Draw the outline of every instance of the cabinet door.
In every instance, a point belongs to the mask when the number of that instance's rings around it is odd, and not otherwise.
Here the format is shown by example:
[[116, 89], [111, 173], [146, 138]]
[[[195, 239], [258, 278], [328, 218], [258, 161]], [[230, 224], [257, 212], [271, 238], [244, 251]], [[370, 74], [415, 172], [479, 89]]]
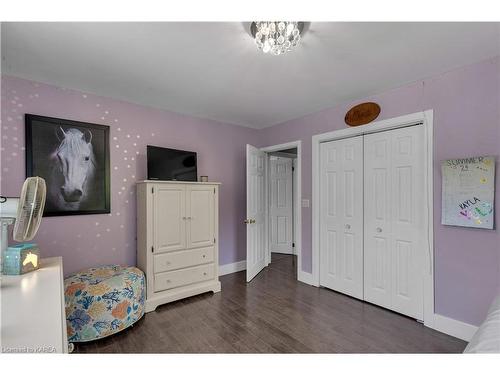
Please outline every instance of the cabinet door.
[[179, 185], [170, 185], [158, 184], [154, 186], [153, 200], [154, 222], [154, 252], [157, 253], [172, 251], [183, 249], [186, 247], [186, 190], [185, 186]]
[[363, 295], [363, 142], [361, 136], [347, 139], [329, 142], [321, 144], [320, 177], [320, 197], [321, 201], [320, 216], [320, 284], [331, 289], [362, 299]]
[[191, 248], [207, 246], [214, 244], [215, 238], [215, 234], [214, 230], [215, 226], [214, 210], [215, 192], [215, 186], [198, 186], [194, 185], [186, 187], [187, 201], [187, 221], [188, 225], [187, 236], [187, 247]]

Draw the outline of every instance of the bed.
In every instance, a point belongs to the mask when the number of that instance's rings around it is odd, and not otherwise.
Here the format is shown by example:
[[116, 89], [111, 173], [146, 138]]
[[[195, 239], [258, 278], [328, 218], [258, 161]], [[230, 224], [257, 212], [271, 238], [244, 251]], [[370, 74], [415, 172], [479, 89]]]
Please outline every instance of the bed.
[[464, 353], [500, 353], [500, 293], [494, 300], [489, 310], [486, 318], [477, 331], [465, 349]]

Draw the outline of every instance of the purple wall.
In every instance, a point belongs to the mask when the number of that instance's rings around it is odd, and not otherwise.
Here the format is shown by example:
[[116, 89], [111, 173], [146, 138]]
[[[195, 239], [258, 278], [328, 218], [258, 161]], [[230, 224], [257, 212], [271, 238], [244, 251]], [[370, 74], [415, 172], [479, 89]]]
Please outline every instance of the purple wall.
[[[312, 135], [345, 128], [344, 117], [347, 110], [358, 102], [371, 101], [379, 103], [382, 109], [378, 120], [395, 117], [429, 109], [434, 109], [434, 181], [435, 289], [435, 310], [439, 314], [472, 324], [480, 324], [500, 283], [500, 231], [458, 228], [441, 225], [441, 185], [440, 160], [477, 155], [494, 155], [498, 157], [500, 150], [500, 89], [500, 58], [493, 59], [459, 69], [393, 90], [329, 109], [262, 130], [260, 136], [264, 141], [262, 147], [297, 140], [302, 140], [302, 196], [311, 200], [311, 139]], [[311, 208], [302, 208], [302, 261], [304, 271], [311, 272], [311, 241], [312, 235]], [[496, 202], [496, 218], [500, 209], [500, 186], [497, 167]]]
[[220, 217], [220, 263], [225, 264], [245, 259], [246, 239], [245, 227], [241, 225], [245, 214], [245, 143], [257, 143], [258, 131], [251, 129], [189, 117], [120, 101], [16, 78], [3, 76], [2, 81], [1, 102], [2, 106], [1, 149], [1, 195], [18, 196], [25, 177], [24, 136], [24, 113], [29, 113], [102, 124], [110, 126], [111, 166], [111, 214], [44, 218], [36, 238], [43, 256], [63, 255], [65, 274], [90, 266], [113, 263], [135, 264], [136, 209], [135, 202], [135, 182], [146, 178], [145, 150], [147, 144], [198, 151], [199, 175], [208, 175], [210, 180], [221, 182]]
[[[112, 215], [101, 215], [45, 218], [36, 239], [40, 245], [44, 256], [63, 255], [66, 274], [88, 266], [110, 263], [135, 263], [135, 181], [145, 179], [145, 145], [149, 144], [196, 150], [199, 154], [199, 174], [208, 174], [211, 180], [222, 182], [220, 205], [220, 264], [239, 261], [245, 258], [245, 228], [241, 223], [245, 215], [245, 143], [265, 146], [301, 139], [302, 143], [303, 198], [311, 199], [311, 135], [346, 127], [343, 120], [346, 111], [355, 103], [348, 103], [260, 131], [185, 116], [124, 102], [11, 77], [2, 77], [1, 192], [5, 195], [17, 195], [24, 178], [24, 112], [111, 125]], [[500, 58], [495, 58], [361, 100], [356, 103], [368, 100], [378, 102], [382, 109], [379, 120], [434, 108], [435, 176], [434, 196], [435, 202], [435, 255], [436, 313], [473, 324], [479, 324], [499, 284], [500, 262], [500, 231], [494, 231], [448, 227], [440, 225], [441, 181], [439, 162], [444, 159], [483, 154], [499, 155], [500, 143]], [[311, 208], [303, 208], [302, 233], [303, 269], [311, 272]], [[497, 183], [496, 211], [500, 210], [500, 184]]]

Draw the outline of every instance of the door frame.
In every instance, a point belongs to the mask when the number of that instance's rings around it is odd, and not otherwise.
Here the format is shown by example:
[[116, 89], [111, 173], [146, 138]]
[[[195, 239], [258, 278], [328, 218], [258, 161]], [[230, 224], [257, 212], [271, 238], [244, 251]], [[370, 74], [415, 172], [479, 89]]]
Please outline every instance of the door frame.
[[425, 257], [425, 267], [423, 271], [424, 317], [424, 325], [433, 328], [434, 324], [434, 230], [433, 225], [434, 219], [433, 180], [433, 109], [414, 113], [385, 120], [378, 121], [364, 126], [347, 128], [330, 132], [314, 135], [312, 139], [312, 263], [312, 273], [311, 277], [312, 285], [320, 287], [319, 273], [320, 214], [320, 143], [342, 139], [421, 124], [424, 130], [425, 166], [425, 178], [427, 210], [424, 217], [427, 239], [427, 251]]
[[[302, 158], [301, 140], [289, 142], [260, 148], [260, 150], [267, 153], [280, 151], [292, 148], [296, 148], [297, 150], [295, 175], [294, 176], [296, 183], [294, 186], [293, 219], [295, 228], [295, 248], [294, 252], [297, 257], [297, 279], [301, 281], [302, 267], [302, 224], [301, 200], [302, 194], [301, 162]], [[265, 195], [266, 207], [266, 224], [265, 235], [267, 239], [266, 244], [266, 266], [271, 262], [270, 240], [269, 221], [269, 157], [267, 157], [265, 163], [265, 176], [266, 191]], [[294, 184], [294, 180], [292, 178], [292, 184]]]

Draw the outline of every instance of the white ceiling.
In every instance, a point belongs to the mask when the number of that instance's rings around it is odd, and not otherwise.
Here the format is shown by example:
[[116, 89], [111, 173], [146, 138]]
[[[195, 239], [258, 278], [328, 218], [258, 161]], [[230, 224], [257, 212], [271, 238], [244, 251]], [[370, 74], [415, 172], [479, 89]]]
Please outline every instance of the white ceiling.
[[242, 23], [2, 23], [2, 67], [3, 73], [195, 116], [256, 128], [263, 128], [345, 102], [357, 99], [500, 54], [500, 23], [311, 23], [299, 47], [291, 53], [279, 56], [265, 55], [257, 49]]

